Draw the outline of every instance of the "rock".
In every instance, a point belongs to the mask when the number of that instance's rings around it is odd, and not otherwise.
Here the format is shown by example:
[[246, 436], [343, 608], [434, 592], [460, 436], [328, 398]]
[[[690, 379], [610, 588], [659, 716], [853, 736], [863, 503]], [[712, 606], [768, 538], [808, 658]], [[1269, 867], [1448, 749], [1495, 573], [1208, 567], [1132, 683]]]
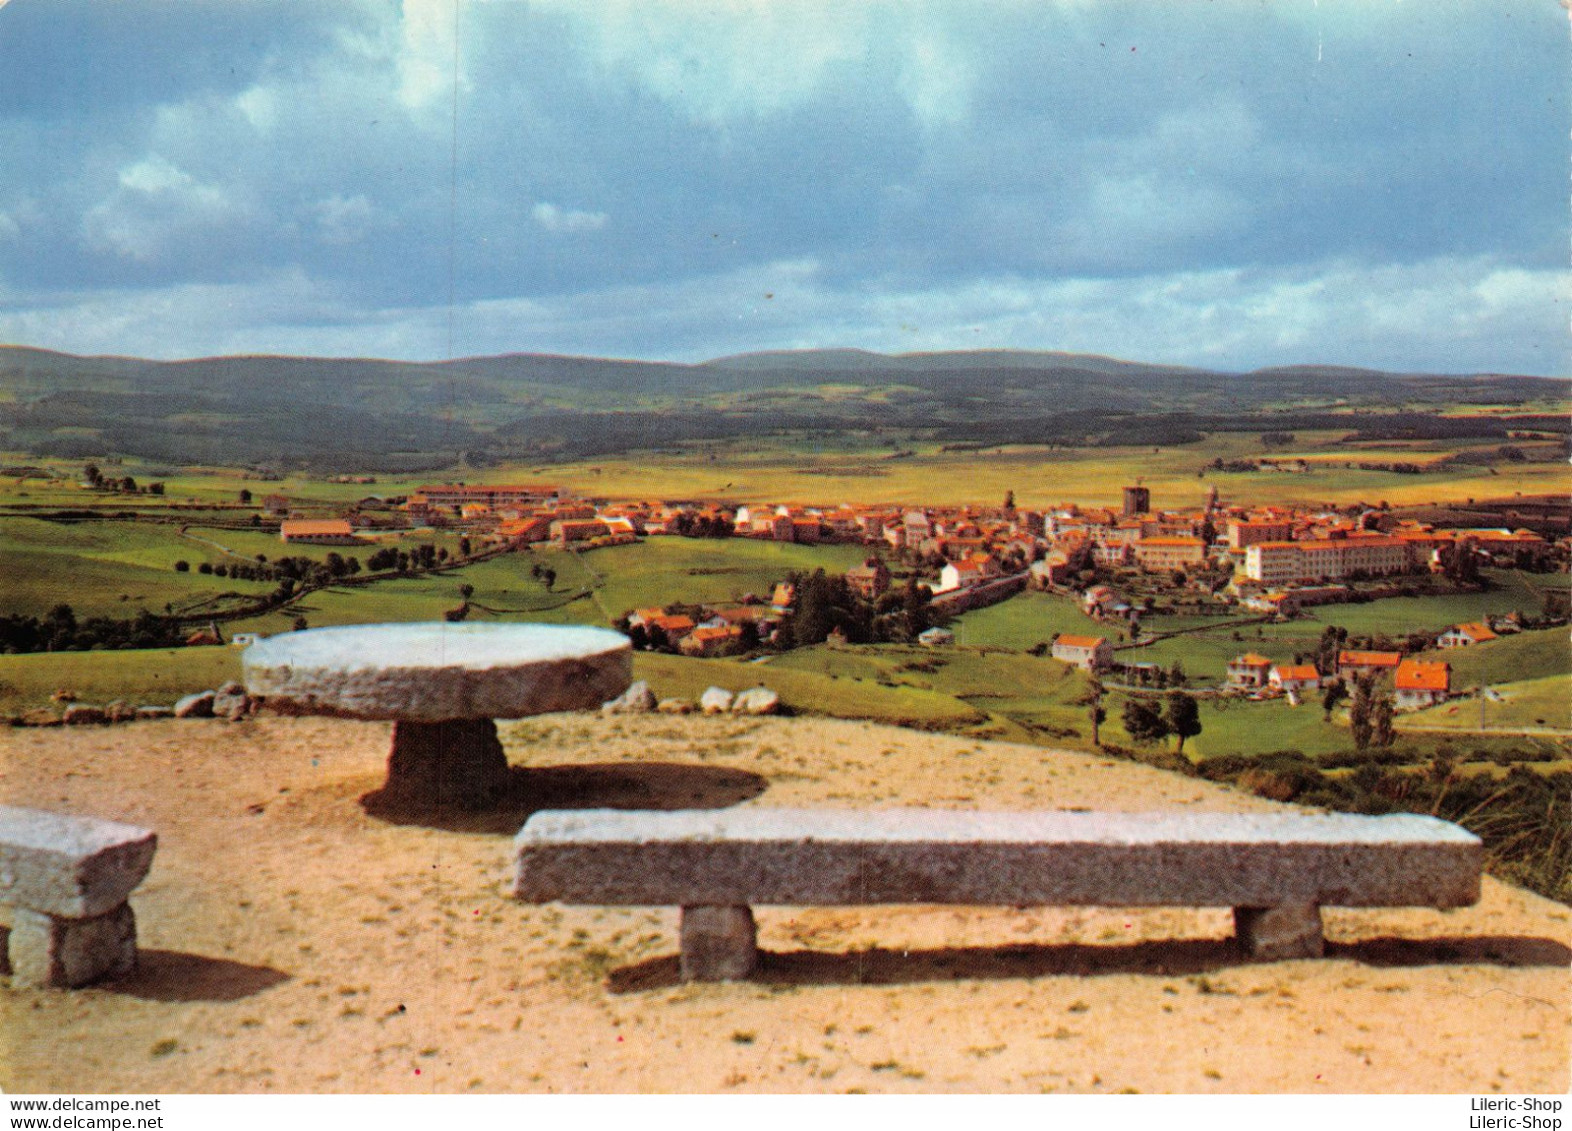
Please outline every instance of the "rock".
[[95, 725], [104, 724], [110, 721], [109, 717], [103, 708], [82, 704], [72, 704], [65, 709], [63, 720], [66, 725]]
[[57, 704], [61, 704], [73, 702], [78, 698], [77, 693], [71, 690], [63, 688], [58, 688], [51, 695], [51, 700]]
[[646, 681], [640, 680], [631, 684], [623, 694], [602, 704], [602, 714], [609, 715], [631, 713], [644, 713], [656, 709], [657, 699]]
[[683, 715], [691, 713], [694, 706], [686, 700], [675, 698], [668, 698], [658, 701], [657, 710], [661, 713]]
[[227, 681], [217, 689], [217, 694], [221, 696], [227, 695], [232, 696], [237, 696], [246, 694], [245, 688], [239, 681]]
[[732, 702], [731, 711], [736, 714], [759, 715], [777, 714], [780, 709], [780, 700], [778, 694], [768, 688], [760, 686], [748, 689], [739, 693]]
[[700, 707], [704, 714], [722, 714], [730, 711], [733, 700], [732, 694], [724, 689], [712, 686], [703, 693], [699, 702]]
[[207, 718], [213, 716], [213, 708], [216, 695], [215, 691], [205, 691], [182, 697], [174, 706], [173, 712], [176, 718]]
[[40, 727], [51, 727], [63, 725], [63, 720], [59, 714], [48, 708], [36, 708], [27, 711], [13, 719], [13, 725]]
[[239, 683], [227, 683], [214, 694], [210, 713], [215, 717], [238, 721], [251, 712], [252, 702]]
[[107, 720], [112, 723], [130, 722], [136, 718], [136, 710], [123, 699], [117, 699], [108, 704], [105, 709]]
[[158, 705], [140, 705], [135, 710], [135, 717], [139, 720], [150, 720], [174, 717], [174, 711], [170, 707]]

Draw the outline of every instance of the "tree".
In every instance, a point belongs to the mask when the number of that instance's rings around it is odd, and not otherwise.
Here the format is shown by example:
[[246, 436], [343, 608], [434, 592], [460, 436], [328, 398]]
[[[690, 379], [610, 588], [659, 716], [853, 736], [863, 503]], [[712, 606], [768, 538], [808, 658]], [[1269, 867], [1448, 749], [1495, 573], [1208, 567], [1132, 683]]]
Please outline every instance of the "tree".
[[1086, 690], [1077, 702], [1088, 707], [1088, 717], [1091, 727], [1091, 739], [1094, 747], [1100, 748], [1100, 726], [1107, 718], [1107, 711], [1102, 705], [1105, 687], [1095, 674], [1090, 677]]
[[1375, 696], [1371, 711], [1372, 742], [1375, 746], [1382, 749], [1391, 748], [1395, 739], [1393, 723], [1394, 707], [1391, 695], [1383, 693]]
[[1201, 734], [1202, 729], [1197, 700], [1192, 696], [1182, 691], [1171, 691], [1167, 699], [1166, 710], [1164, 720], [1170, 732], [1178, 737], [1177, 753], [1182, 755], [1185, 739]]
[[243, 505], [249, 505], [252, 501], [252, 494], [249, 489], [241, 489], [238, 494], [238, 500]]
[[474, 594], [474, 585], [467, 583], [463, 583], [458, 588], [462, 599], [467, 603]]
[[1363, 751], [1371, 745], [1374, 729], [1372, 713], [1374, 694], [1374, 677], [1367, 673], [1356, 678], [1350, 712], [1350, 723], [1354, 744], [1357, 750]]
[[177, 560], [174, 564], [175, 571], [184, 573], [189, 572], [190, 568], [189, 561], [183, 560]]
[[84, 480], [92, 487], [96, 489], [102, 486], [103, 478], [100, 468], [95, 463], [88, 463], [84, 468]]
[[553, 587], [557, 576], [555, 571], [548, 567], [542, 570], [541, 577], [542, 582], [546, 590], [550, 591]]
[[1337, 680], [1327, 686], [1322, 696], [1321, 702], [1324, 712], [1324, 721], [1330, 723], [1333, 713], [1338, 704], [1348, 697], [1347, 686], [1342, 680]]
[[1015, 503], [1015, 495], [1013, 490], [1007, 490], [1003, 503], [1003, 510], [1006, 512], [1014, 512], [1016, 508]]
[[1139, 698], [1132, 698], [1127, 701], [1122, 712], [1122, 720], [1126, 730], [1132, 739], [1139, 743], [1148, 743], [1160, 741], [1168, 735], [1169, 727], [1160, 710], [1155, 703]]

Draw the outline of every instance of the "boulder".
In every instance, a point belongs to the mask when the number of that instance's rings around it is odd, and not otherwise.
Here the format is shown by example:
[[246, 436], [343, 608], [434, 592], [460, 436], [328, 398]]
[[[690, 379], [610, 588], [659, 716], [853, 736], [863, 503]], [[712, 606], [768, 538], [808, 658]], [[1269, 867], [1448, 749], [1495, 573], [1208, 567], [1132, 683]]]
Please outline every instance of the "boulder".
[[780, 709], [780, 700], [778, 694], [762, 685], [742, 691], [732, 700], [731, 711], [736, 714], [761, 715], [777, 714]]
[[108, 704], [105, 709], [106, 716], [109, 722], [116, 723], [132, 721], [137, 717], [135, 709], [123, 699], [117, 699]]
[[683, 715], [691, 713], [694, 706], [686, 700], [677, 698], [668, 698], [658, 701], [657, 710], [661, 713]]
[[103, 708], [84, 704], [72, 704], [65, 709], [63, 720], [66, 725], [96, 725], [110, 722], [109, 717]]
[[721, 688], [712, 686], [703, 693], [699, 701], [700, 707], [704, 714], [722, 714], [730, 711], [733, 701], [732, 693]]
[[178, 718], [205, 718], [212, 717], [216, 693], [210, 690], [186, 696], [176, 702], [173, 715]]
[[53, 727], [62, 725], [63, 721], [60, 714], [49, 708], [36, 708], [27, 711], [13, 719], [13, 724], [23, 726]]
[[174, 713], [172, 708], [159, 705], [140, 705], [135, 710], [135, 717], [139, 720], [148, 720], [168, 718], [173, 717]]
[[227, 683], [214, 694], [211, 706], [211, 713], [214, 717], [223, 718], [235, 721], [245, 717], [251, 710], [252, 702], [238, 683]]
[[609, 715], [631, 713], [644, 713], [654, 710], [657, 705], [656, 697], [646, 681], [641, 680], [633, 683], [619, 696], [602, 704], [602, 714]]

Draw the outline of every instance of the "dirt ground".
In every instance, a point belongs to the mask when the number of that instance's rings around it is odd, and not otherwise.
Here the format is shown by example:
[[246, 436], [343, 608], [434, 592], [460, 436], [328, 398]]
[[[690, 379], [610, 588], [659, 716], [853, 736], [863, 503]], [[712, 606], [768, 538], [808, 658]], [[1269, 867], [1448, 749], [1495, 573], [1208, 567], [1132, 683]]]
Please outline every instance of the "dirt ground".
[[133, 897], [143, 953], [135, 975], [74, 993], [7, 988], [0, 995], [0, 1086], [9, 1092], [1171, 1092], [1564, 1092], [1572, 1062], [1572, 911], [1487, 878], [1481, 904], [1460, 910], [1327, 910], [1328, 958], [1252, 965], [1233, 958], [1227, 910], [861, 907], [758, 909], [764, 968], [750, 983], [685, 985], [676, 980], [677, 910], [527, 906], [506, 897], [511, 837], [533, 807], [775, 805], [1267, 810], [1268, 801], [1125, 762], [843, 722], [571, 715], [503, 725], [503, 739], [529, 801], [465, 822], [378, 811], [375, 801], [391, 734], [388, 725], [321, 720], [159, 721], [114, 727], [0, 730], [0, 798], [12, 803], [113, 818], [156, 828], [160, 842], [152, 873]]

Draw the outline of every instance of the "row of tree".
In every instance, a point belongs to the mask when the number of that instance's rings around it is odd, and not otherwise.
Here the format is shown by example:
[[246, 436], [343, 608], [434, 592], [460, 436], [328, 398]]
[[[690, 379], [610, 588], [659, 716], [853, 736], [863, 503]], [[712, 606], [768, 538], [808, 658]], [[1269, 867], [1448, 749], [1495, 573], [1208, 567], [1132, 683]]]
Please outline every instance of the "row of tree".
[[78, 620], [70, 605], [62, 603], [52, 608], [42, 618], [15, 614], [0, 617], [0, 652], [15, 653], [104, 649], [173, 647], [183, 642], [183, 631], [177, 622], [157, 616], [144, 610], [129, 620], [95, 617]]

